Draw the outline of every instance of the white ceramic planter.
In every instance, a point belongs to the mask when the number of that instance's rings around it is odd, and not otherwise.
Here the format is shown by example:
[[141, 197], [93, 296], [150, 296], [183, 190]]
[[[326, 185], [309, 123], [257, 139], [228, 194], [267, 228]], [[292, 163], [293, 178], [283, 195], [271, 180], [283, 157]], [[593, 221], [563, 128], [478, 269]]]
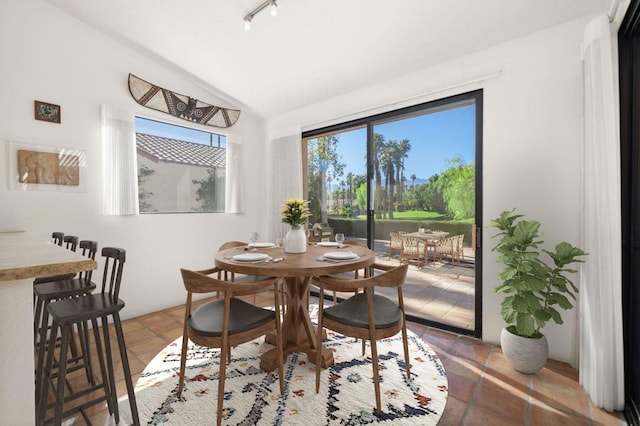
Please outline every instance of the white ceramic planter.
[[286, 233], [285, 253], [302, 253], [306, 252], [307, 248], [307, 242], [305, 232], [303, 228], [299, 226], [293, 227]]
[[501, 333], [501, 343], [503, 354], [512, 367], [518, 371], [527, 374], [532, 374], [543, 368], [546, 363], [548, 356], [548, 344], [545, 335], [538, 339], [521, 337], [511, 333], [504, 327]]

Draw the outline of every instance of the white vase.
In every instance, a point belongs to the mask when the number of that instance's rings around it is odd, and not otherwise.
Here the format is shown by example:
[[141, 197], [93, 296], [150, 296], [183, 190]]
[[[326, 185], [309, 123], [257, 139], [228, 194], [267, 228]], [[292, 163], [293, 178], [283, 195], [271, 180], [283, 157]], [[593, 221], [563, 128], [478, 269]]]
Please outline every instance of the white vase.
[[546, 337], [544, 335], [540, 338], [527, 338], [515, 335], [510, 332], [504, 327], [501, 333], [501, 345], [504, 356], [513, 368], [518, 371], [527, 374], [533, 374], [543, 368], [546, 363], [548, 356], [548, 345]]
[[294, 226], [286, 233], [285, 253], [302, 253], [306, 252], [307, 248], [307, 242], [305, 233], [304, 229], [300, 226]]

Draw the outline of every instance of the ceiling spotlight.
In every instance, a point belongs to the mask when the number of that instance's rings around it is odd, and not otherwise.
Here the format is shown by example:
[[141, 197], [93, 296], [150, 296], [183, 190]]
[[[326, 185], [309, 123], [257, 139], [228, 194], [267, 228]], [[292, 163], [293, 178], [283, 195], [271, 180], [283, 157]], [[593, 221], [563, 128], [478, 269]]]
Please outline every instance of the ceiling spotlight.
[[278, 6], [276, 0], [266, 0], [253, 10], [244, 17], [244, 27], [246, 30], [250, 30], [251, 22], [254, 16], [264, 9], [269, 7], [271, 16], [276, 16], [278, 12]]

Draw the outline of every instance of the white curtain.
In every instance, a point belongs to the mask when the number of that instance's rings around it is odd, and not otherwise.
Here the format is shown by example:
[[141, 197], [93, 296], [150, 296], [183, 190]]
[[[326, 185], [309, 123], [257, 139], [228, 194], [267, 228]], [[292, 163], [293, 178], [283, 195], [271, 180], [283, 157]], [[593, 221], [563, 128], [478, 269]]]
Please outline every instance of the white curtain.
[[243, 179], [244, 174], [243, 169], [243, 149], [241, 137], [236, 135], [228, 135], [227, 140], [226, 163], [225, 194], [225, 213], [243, 213], [245, 210], [245, 199]]
[[269, 136], [268, 163], [270, 180], [269, 187], [270, 188], [267, 226], [269, 231], [269, 241], [274, 241], [278, 236], [283, 235], [288, 229], [287, 225], [281, 222], [280, 210], [286, 198], [302, 198], [303, 189], [301, 131], [301, 126], [294, 126]]
[[139, 213], [138, 196], [137, 165], [134, 116], [132, 112], [105, 105], [102, 105], [101, 111], [103, 173], [103, 214], [108, 215], [135, 215]]
[[607, 410], [622, 410], [624, 406], [624, 382], [621, 281], [621, 237], [618, 81], [616, 39], [607, 17], [603, 15], [591, 21], [586, 27], [583, 48], [584, 88], [584, 136], [583, 217], [583, 247], [588, 254], [586, 261], [581, 267], [579, 300], [580, 334], [579, 366], [580, 382], [590, 396], [594, 404]]

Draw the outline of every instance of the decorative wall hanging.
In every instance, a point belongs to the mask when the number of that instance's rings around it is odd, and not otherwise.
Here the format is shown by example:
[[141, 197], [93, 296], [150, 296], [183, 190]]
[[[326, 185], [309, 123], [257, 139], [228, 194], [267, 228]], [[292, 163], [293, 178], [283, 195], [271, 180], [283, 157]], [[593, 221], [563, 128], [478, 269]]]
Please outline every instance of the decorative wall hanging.
[[185, 120], [216, 127], [224, 128], [229, 127], [236, 123], [240, 115], [240, 111], [216, 106], [205, 103], [191, 97], [173, 92], [154, 85], [132, 74], [129, 74], [128, 83], [130, 92], [132, 96], [140, 105], [178, 117]]
[[55, 123], [61, 123], [61, 110], [60, 105], [52, 104], [36, 100], [34, 103], [34, 114], [36, 120], [45, 121]]
[[24, 144], [9, 142], [9, 159], [10, 185], [12, 190], [62, 191], [69, 192], [86, 192], [86, 152], [78, 149]]

